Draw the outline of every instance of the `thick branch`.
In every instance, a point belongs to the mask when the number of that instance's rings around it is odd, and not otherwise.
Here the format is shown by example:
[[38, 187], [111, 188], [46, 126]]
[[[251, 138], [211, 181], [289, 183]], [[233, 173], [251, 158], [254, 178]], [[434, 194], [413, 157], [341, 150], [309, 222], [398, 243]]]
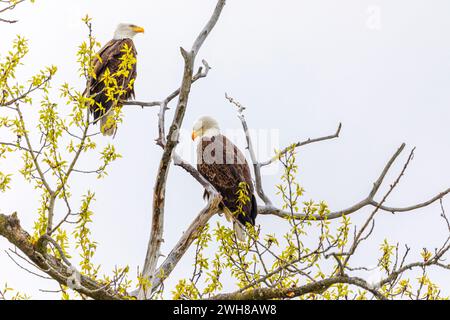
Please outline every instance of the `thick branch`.
[[113, 292], [103, 285], [89, 278], [79, 274], [74, 274], [75, 270], [69, 266], [64, 264], [57, 257], [42, 252], [35, 246], [31, 243], [31, 237], [26, 231], [21, 228], [16, 212], [10, 216], [0, 214], [0, 236], [4, 237], [12, 244], [24, 253], [39, 269], [47, 274], [62, 285], [66, 286], [70, 284], [71, 279], [76, 278], [77, 282], [72, 288], [78, 292], [94, 299], [105, 300], [112, 300], [121, 299], [121, 297]]
[[[190, 52], [181, 49], [185, 63], [183, 79], [180, 89], [179, 98], [173, 121], [170, 127], [160, 164], [154, 189], [153, 200], [153, 212], [151, 233], [149, 242], [142, 276], [152, 282], [152, 279], [160, 253], [160, 249], [163, 238], [163, 227], [165, 199], [165, 188], [168, 174], [174, 150], [178, 143], [179, 128], [181, 128], [188, 101], [192, 83], [193, 70], [196, 56], [202, 44], [215, 25], [219, 18], [226, 1], [224, 0], [219, 0], [211, 18], [196, 40]], [[145, 291], [140, 289], [139, 298], [145, 298]]]
[[210, 194], [210, 200], [205, 208], [201, 211], [188, 228], [183, 234], [179, 241], [171, 251], [168, 256], [155, 273], [155, 277], [152, 286], [151, 293], [169, 276], [175, 267], [208, 222], [218, 211], [219, 205], [223, 198], [214, 190], [207, 190]]
[[290, 288], [264, 288], [252, 289], [247, 291], [222, 294], [217, 295], [210, 298], [212, 300], [257, 300], [280, 299], [290, 299], [308, 294], [321, 294], [333, 285], [342, 283], [343, 284], [350, 284], [364, 289], [372, 293], [377, 299], [384, 300], [385, 298], [383, 295], [373, 288], [363, 279], [355, 277], [340, 276], [326, 279], [315, 282], [298, 287]]

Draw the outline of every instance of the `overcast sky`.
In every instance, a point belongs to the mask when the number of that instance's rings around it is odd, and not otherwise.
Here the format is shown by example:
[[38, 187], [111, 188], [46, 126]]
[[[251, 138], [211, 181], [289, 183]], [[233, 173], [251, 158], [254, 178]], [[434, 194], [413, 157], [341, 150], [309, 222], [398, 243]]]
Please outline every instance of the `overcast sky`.
[[[225, 132], [232, 132], [234, 141], [243, 149], [245, 145], [236, 112], [223, 97], [226, 91], [245, 105], [247, 121], [258, 139], [258, 155], [264, 160], [276, 146], [285, 146], [295, 141], [334, 133], [340, 121], [344, 125], [340, 139], [309, 146], [299, 150], [300, 182], [306, 190], [305, 200], [325, 200], [333, 211], [344, 208], [364, 199], [389, 158], [404, 141], [408, 147], [400, 160], [405, 161], [410, 148], [417, 147], [415, 157], [400, 185], [388, 201], [389, 205], [402, 206], [424, 201], [450, 186], [450, 18], [450, 2], [446, 0], [289, 0], [279, 1], [257, 0], [228, 0], [220, 20], [198, 55], [199, 60], [206, 59], [212, 68], [208, 77], [194, 84], [184, 124], [182, 153], [192, 163], [190, 130], [195, 119], [205, 114], [215, 117]], [[21, 21], [14, 25], [1, 24], [0, 54], [7, 50], [17, 33], [30, 39], [30, 52], [18, 76], [24, 80], [45, 65], [55, 64], [59, 69], [53, 87], [67, 82], [82, 91], [83, 82], [78, 76], [75, 52], [87, 33], [80, 19], [87, 13], [93, 17], [94, 31], [101, 44], [109, 41], [118, 22], [129, 22], [143, 26], [147, 32], [134, 38], [138, 53], [137, 99], [144, 101], [161, 100], [180, 85], [183, 63], [178, 47], [189, 48], [214, 8], [216, 0], [169, 0], [125, 1], [111, 0], [81, 1], [41, 0], [33, 4], [21, 5], [12, 15]], [[95, 259], [106, 273], [115, 266], [129, 265], [133, 271], [143, 263], [150, 230], [152, 191], [161, 151], [154, 143], [157, 132], [157, 110], [126, 107], [124, 123], [120, 126], [114, 142], [123, 158], [113, 164], [106, 179], [77, 176], [72, 185], [75, 198], [90, 189], [96, 192], [93, 238], [100, 244]], [[393, 243], [408, 244], [416, 254], [423, 246], [432, 250], [446, 239], [446, 229], [442, 221], [438, 204], [411, 213], [378, 215], [374, 236], [359, 251], [354, 261], [371, 267], [377, 263], [379, 245], [386, 237]], [[172, 168], [168, 180], [163, 253], [168, 252], [203, 206], [201, 186], [180, 168]], [[54, 282], [40, 279], [18, 268], [3, 252], [12, 246], [4, 239], [0, 239], [0, 286], [5, 283], [36, 298], [60, 297], [38, 291], [58, 288]], [[31, 232], [39, 197], [15, 174], [12, 190], [0, 195], [0, 212], [7, 213], [17, 211], [24, 227]], [[279, 204], [274, 188], [282, 172], [276, 166], [265, 170], [264, 183], [267, 193]], [[283, 223], [278, 218], [264, 216], [257, 219], [265, 232], [281, 231]], [[191, 268], [192, 262], [188, 255], [176, 269], [166, 287], [171, 286]], [[446, 292], [450, 294], [450, 273], [432, 273]], [[0, 162], [1, 170], [9, 172], [17, 170], [17, 159]], [[395, 177], [403, 163], [398, 163], [386, 181], [384, 191]], [[352, 217], [356, 224], [367, 216], [368, 210], [363, 210]], [[88, 167], [96, 159], [87, 157], [82, 162]], [[97, 136], [99, 145], [107, 143], [109, 138]], [[443, 202], [450, 212], [450, 199]]]

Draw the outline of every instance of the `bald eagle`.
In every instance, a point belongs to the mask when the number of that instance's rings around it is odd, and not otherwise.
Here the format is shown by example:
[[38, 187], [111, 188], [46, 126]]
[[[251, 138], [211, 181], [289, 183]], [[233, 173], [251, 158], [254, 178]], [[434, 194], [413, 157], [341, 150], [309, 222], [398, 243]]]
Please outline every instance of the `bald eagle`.
[[[117, 72], [121, 67], [124, 55], [128, 52], [136, 59], [137, 53], [132, 38], [139, 33], [143, 33], [144, 29], [135, 25], [129, 24], [119, 24], [115, 31], [113, 39], [108, 42], [97, 54], [93, 61], [93, 70], [94, 76], [89, 79], [87, 87], [84, 94], [92, 98], [94, 102], [90, 107], [90, 111], [94, 117], [94, 124], [100, 120], [100, 130], [102, 134], [110, 136], [115, 134], [117, 127], [114, 118], [113, 106], [121, 107], [116, 101], [127, 100], [134, 97], [134, 82], [137, 76], [136, 67], [136, 63], [127, 66], [125, 72]], [[105, 79], [105, 75], [113, 76], [117, 84], [118, 90], [112, 93], [108, 90]]]
[[[241, 241], [245, 241], [245, 235], [244, 226], [248, 223], [255, 226], [255, 221], [257, 214], [257, 205], [250, 170], [247, 162], [241, 151], [228, 139], [220, 133], [220, 129], [217, 121], [211, 117], [205, 116], [199, 119], [194, 125], [192, 135], [192, 140], [199, 138], [197, 149], [197, 169], [217, 190], [221, 195], [223, 199], [220, 209], [221, 209], [229, 221], [233, 221], [233, 227], [237, 237]], [[239, 200], [238, 196], [240, 189], [244, 188], [248, 200], [243, 202]]]

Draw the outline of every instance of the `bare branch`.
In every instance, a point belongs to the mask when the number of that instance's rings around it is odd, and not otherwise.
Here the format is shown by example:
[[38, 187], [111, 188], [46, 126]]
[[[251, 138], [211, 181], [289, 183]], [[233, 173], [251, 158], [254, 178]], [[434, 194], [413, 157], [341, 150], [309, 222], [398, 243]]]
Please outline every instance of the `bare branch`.
[[5, 8], [0, 9], [0, 13], [2, 13], [8, 10], [12, 10], [19, 4], [25, 1], [26, 0], [21, 0], [17, 1], [13, 3], [9, 2], [11, 3], [10, 5], [5, 7]]
[[[345, 253], [346, 257], [343, 265], [346, 266], [349, 260], [354, 253], [361, 242], [367, 237], [363, 238], [363, 234], [374, 218], [379, 209], [379, 206], [377, 206], [370, 215], [356, 235], [348, 253]], [[381, 206], [393, 191], [396, 187], [400, 181], [413, 158], [415, 149], [414, 147], [411, 151], [409, 156], [402, 169], [402, 170], [394, 182], [390, 187], [388, 191], [384, 196], [380, 203]], [[404, 143], [394, 156], [389, 162], [385, 168], [382, 174], [375, 184], [374, 187], [375, 193], [373, 190], [369, 196], [374, 196], [376, 192], [380, 187], [382, 182], [390, 167], [393, 163], [398, 155], [400, 154], [404, 147]], [[369, 234], [372, 232], [370, 230]]]
[[45, 276], [42, 275], [30, 270], [27, 268], [18, 263], [11, 255], [6, 249], [5, 252], [10, 259], [21, 269], [24, 270], [29, 273], [40, 278], [48, 280], [53, 280], [53, 278]]
[[[25, 1], [26, 0], [20, 0], [13, 3], [11, 2], [6, 2], [10, 4], [9, 5], [5, 7], [0, 9], [0, 14], [10, 10], [12, 10], [19, 4]], [[18, 20], [13, 20], [0, 18], [0, 22], [2, 22], [12, 24], [18, 22]]]
[[343, 124], [339, 123], [337, 130], [333, 135], [330, 135], [317, 138], [308, 138], [307, 140], [298, 142], [284, 149], [278, 154], [270, 159], [260, 163], [261, 167], [269, 165], [274, 162], [278, 160], [280, 156], [285, 154], [293, 147], [295, 148], [303, 146], [310, 144], [338, 138], [342, 129], [342, 125]]
[[[165, 188], [168, 174], [173, 155], [174, 150], [178, 143], [178, 136], [184, 117], [192, 84], [193, 70], [196, 56], [201, 46], [204, 42], [207, 36], [214, 27], [219, 18], [226, 1], [224, 0], [219, 0], [213, 13], [210, 19], [205, 27], [197, 38], [190, 52], [180, 49], [185, 62], [184, 73], [182, 83], [180, 89], [178, 102], [174, 117], [168, 133], [167, 139], [161, 159], [155, 184], [153, 198], [153, 213], [150, 240], [148, 246], [142, 276], [151, 282], [155, 271], [157, 262], [160, 256], [160, 249], [163, 239], [163, 235], [165, 196]], [[145, 298], [145, 292], [141, 289], [138, 298]]]
[[264, 202], [267, 206], [272, 206], [272, 203], [268, 196], [265, 194], [262, 186], [261, 169], [261, 164], [257, 160], [249, 132], [247, 123], [243, 112], [245, 109], [245, 107], [231, 97], [225, 92], [225, 96], [228, 101], [237, 107], [238, 114], [238, 118], [240, 119], [246, 138], [247, 146], [252, 162], [254, 170], [255, 178], [255, 187], [257, 192], [259, 196]]
[[171, 251], [168, 256], [155, 273], [155, 277], [152, 283], [151, 293], [155, 291], [161, 284], [171, 273], [180, 260], [203, 229], [206, 224], [218, 211], [219, 205], [223, 198], [214, 190], [209, 190], [210, 194], [214, 194], [212, 195], [207, 205], [197, 216], [186, 231], [183, 234], [179, 241]]
[[2, 22], [12, 24], [18, 22], [18, 20], [11, 20], [0, 18], [0, 22]]
[[292, 213], [289, 213], [285, 216], [283, 212], [274, 207], [271, 200], [265, 193], [262, 185], [261, 170], [262, 167], [269, 165], [275, 161], [279, 160], [282, 155], [286, 154], [289, 150], [306, 145], [331, 139], [338, 138], [341, 131], [342, 126], [340, 123], [335, 134], [313, 139], [310, 138], [305, 141], [299, 142], [284, 149], [272, 158], [262, 163], [257, 160], [244, 114], [245, 107], [236, 100], [225, 93], [226, 99], [232, 104], [237, 107], [238, 117], [240, 119], [246, 138], [247, 146], [253, 166], [255, 177], [255, 188], [260, 198], [265, 203], [265, 207], [261, 207], [261, 214], [273, 214], [277, 215], [282, 214], [284, 217], [292, 217]]
[[405, 145], [403, 143], [402, 145], [387, 163], [376, 182], [374, 184], [367, 198], [345, 209], [329, 213], [327, 216], [313, 215], [308, 215], [299, 213], [292, 215], [292, 213], [269, 205], [258, 207], [258, 214], [265, 215], [274, 215], [283, 218], [291, 218], [293, 217], [297, 219], [308, 220], [320, 220], [327, 219], [327, 220], [340, 218], [340, 217], [354, 213], [367, 206], [377, 207], [381, 210], [393, 213], [406, 212], [426, 207], [435, 202], [443, 198], [450, 193], [450, 188], [449, 188], [426, 201], [415, 205], [404, 207], [396, 207], [386, 206], [374, 199], [385, 177], [398, 156], [399, 156]]
[[[130, 106], [139, 106], [143, 108], [158, 107], [159, 107], [164, 104], [167, 105], [174, 99], [178, 96], [180, 92], [180, 88], [179, 88], [175, 90], [162, 101], [153, 101], [149, 102], [135, 101], [124, 101], [126, 100], [121, 101], [121, 104], [125, 106], [127, 105]], [[200, 67], [196, 74], [194, 75], [192, 79], [192, 83], [194, 83], [198, 80], [207, 76], [210, 69], [211, 69], [209, 65], [206, 60], [202, 60], [203, 66], [204, 67]]]

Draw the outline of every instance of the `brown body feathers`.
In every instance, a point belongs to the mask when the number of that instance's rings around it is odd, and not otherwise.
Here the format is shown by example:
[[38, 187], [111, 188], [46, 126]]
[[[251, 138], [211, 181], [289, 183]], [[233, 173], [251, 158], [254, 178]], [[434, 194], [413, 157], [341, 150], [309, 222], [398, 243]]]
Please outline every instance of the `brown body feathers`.
[[[256, 199], [254, 195], [254, 189], [249, 166], [242, 152], [229, 140], [224, 136], [220, 134], [212, 137], [202, 137], [197, 149], [197, 156], [198, 162], [197, 167], [199, 171], [217, 190], [223, 197], [222, 203], [231, 213], [235, 214], [238, 221], [245, 226], [247, 222], [254, 226], [257, 213], [257, 208]], [[239, 211], [238, 191], [244, 181], [248, 198]]]
[[127, 46], [132, 49], [134, 56], [138, 55], [131, 39], [110, 40], [98, 53], [93, 63], [95, 77], [91, 78], [89, 84], [89, 88], [84, 92], [94, 99], [95, 103], [91, 105], [90, 110], [94, 117], [94, 123], [100, 120], [101, 130], [104, 135], [111, 135], [115, 133], [116, 129], [114, 122], [112, 128], [105, 128], [109, 114], [116, 101], [127, 100], [134, 97], [134, 89], [133, 82], [137, 75], [136, 64], [134, 64], [126, 75], [121, 74], [115, 77], [118, 85], [124, 91], [120, 94], [116, 94], [113, 99], [108, 98], [105, 88], [104, 73], [108, 70], [111, 75], [116, 73], [121, 63], [121, 56], [124, 54], [123, 49]]

